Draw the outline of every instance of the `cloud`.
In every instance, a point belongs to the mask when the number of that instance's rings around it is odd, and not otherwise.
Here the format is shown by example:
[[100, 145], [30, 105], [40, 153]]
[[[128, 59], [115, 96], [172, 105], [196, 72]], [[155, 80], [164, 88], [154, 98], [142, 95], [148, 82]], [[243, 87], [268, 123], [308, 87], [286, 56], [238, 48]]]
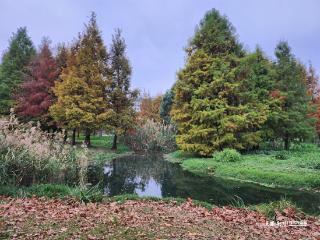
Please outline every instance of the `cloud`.
[[0, 0], [0, 7], [0, 53], [8, 47], [8, 40], [13, 32], [20, 26], [26, 26], [36, 46], [39, 45], [43, 36], [49, 36], [54, 44], [61, 42], [69, 42], [80, 32], [87, 21], [91, 11], [96, 11], [98, 19], [98, 24], [104, 36], [105, 43], [109, 46], [114, 28], [120, 27], [127, 42], [128, 48], [128, 55], [133, 66], [132, 86], [151, 91], [151, 95], [163, 92], [174, 84], [176, 76], [176, 71], [183, 66], [185, 55], [183, 49], [187, 44], [188, 39], [193, 35], [195, 27], [203, 16], [206, 11], [212, 8], [217, 8], [222, 14], [226, 14], [237, 30], [240, 40], [247, 48], [253, 50], [258, 43], [269, 56], [273, 56], [273, 51], [277, 42], [283, 39], [288, 40], [296, 56], [306, 64], [310, 59], [315, 67], [320, 70], [319, 46], [320, 38], [320, 16], [317, 12], [320, 8], [320, 1], [314, 0], [263, 0], [259, 1], [253, 0], [243, 0], [239, 1], [229, 0], [140, 0], [120, 0], [116, 1], [88, 0]]

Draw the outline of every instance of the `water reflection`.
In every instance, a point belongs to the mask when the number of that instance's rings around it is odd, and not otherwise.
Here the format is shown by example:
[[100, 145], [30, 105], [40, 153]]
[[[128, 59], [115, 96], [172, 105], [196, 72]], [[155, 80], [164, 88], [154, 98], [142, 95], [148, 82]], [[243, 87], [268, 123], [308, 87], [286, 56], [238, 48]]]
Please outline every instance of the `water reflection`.
[[179, 197], [196, 199], [213, 203], [217, 205], [227, 205], [239, 197], [243, 200], [245, 204], [255, 204], [263, 202], [267, 202], [281, 199], [282, 196], [290, 199], [307, 212], [312, 213], [320, 213], [319, 202], [320, 204], [320, 193], [303, 192], [292, 190], [275, 188], [268, 188], [252, 184], [231, 181], [208, 177], [201, 177], [182, 170], [180, 166], [164, 161], [162, 157], [158, 155], [149, 155], [145, 156], [137, 155], [118, 159], [106, 164], [103, 169], [91, 168], [91, 171], [101, 171], [96, 173], [94, 172], [89, 173], [89, 181], [95, 184], [102, 180], [104, 184], [104, 190], [107, 195], [112, 196], [122, 194], [137, 194], [141, 196], [170, 197]]

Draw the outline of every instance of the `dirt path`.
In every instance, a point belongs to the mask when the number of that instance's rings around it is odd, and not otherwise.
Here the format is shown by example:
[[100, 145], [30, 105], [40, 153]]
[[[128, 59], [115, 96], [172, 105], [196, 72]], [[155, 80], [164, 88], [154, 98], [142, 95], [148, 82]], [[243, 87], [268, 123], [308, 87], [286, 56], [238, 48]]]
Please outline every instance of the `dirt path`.
[[[4, 197], [0, 197], [0, 239], [129, 239], [236, 239], [320, 239], [320, 223], [313, 218], [308, 218], [306, 227], [269, 227], [265, 225], [267, 219], [255, 212], [246, 209], [224, 208], [215, 208], [211, 210], [195, 206], [191, 201], [181, 204], [175, 202], [149, 201], [151, 200], [128, 201], [124, 203], [81, 204], [71, 199], [65, 200], [38, 198], [16, 199]], [[279, 216], [278, 220], [283, 221], [293, 219], [284, 216]]]

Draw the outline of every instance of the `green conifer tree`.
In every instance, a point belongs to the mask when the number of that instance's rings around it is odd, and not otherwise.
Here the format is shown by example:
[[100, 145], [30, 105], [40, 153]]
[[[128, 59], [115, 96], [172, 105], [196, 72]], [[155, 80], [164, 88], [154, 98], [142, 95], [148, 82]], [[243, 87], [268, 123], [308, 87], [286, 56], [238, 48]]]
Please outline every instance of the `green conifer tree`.
[[0, 115], [6, 115], [10, 113], [10, 108], [14, 106], [14, 98], [16, 86], [22, 82], [24, 75], [27, 71], [27, 66], [35, 54], [36, 51], [30, 38], [27, 34], [27, 30], [24, 26], [23, 28], [18, 28], [17, 32], [11, 37], [8, 50], [4, 54], [2, 59], [2, 63], [0, 75]]
[[309, 116], [310, 115], [308, 104], [311, 98], [308, 95], [307, 85], [305, 81], [305, 75], [304, 71], [299, 64], [292, 53], [290, 48], [287, 42], [279, 42], [276, 48], [275, 53], [277, 60], [275, 65], [276, 75], [276, 88], [278, 91], [278, 98], [280, 102], [280, 110], [274, 113], [274, 117], [270, 123], [270, 128], [274, 130], [274, 135], [284, 140], [284, 149], [289, 149], [291, 141], [296, 140], [306, 139], [314, 134], [314, 119]]
[[171, 118], [170, 113], [172, 108], [174, 96], [173, 88], [169, 89], [171, 90], [167, 90], [162, 99], [160, 107], [160, 116], [162, 120], [163, 120], [165, 124], [169, 124], [171, 122]]
[[114, 130], [114, 137], [113, 142], [112, 149], [117, 149], [117, 136], [122, 133], [129, 129], [133, 124], [134, 116], [135, 112], [133, 106], [134, 108], [134, 103], [138, 95], [138, 90], [130, 90], [130, 79], [132, 71], [129, 61], [126, 55], [126, 46], [124, 38], [121, 35], [120, 29], [116, 29], [114, 34], [112, 38], [112, 43], [110, 51], [110, 75], [111, 83], [110, 88], [107, 88], [107, 92], [108, 102], [112, 109], [114, 114], [111, 120], [110, 124]]
[[[217, 10], [212, 10], [206, 14], [189, 45], [187, 49], [188, 56], [186, 65], [178, 74], [178, 79], [176, 83], [174, 103], [171, 115], [178, 128], [177, 144], [183, 150], [197, 153], [208, 156], [214, 152], [227, 147], [234, 148], [241, 150], [257, 147], [261, 139], [261, 129], [268, 116], [269, 102], [263, 98], [268, 98], [268, 88], [263, 85], [266, 79], [262, 76], [268, 69], [268, 62], [259, 51], [251, 55], [246, 56], [234, 33], [234, 29], [226, 17], [220, 15]], [[259, 91], [255, 92], [256, 87], [262, 87]]]

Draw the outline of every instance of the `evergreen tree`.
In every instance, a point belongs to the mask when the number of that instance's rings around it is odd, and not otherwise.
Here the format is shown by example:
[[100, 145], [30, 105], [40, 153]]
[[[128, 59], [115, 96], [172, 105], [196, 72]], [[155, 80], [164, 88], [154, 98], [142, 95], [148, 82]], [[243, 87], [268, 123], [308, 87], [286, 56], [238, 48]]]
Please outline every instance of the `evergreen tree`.
[[49, 45], [49, 39], [44, 39], [40, 48], [39, 52], [31, 62], [28, 67], [30, 74], [25, 75], [23, 83], [20, 85], [19, 92], [17, 100], [17, 107], [16, 109], [17, 115], [27, 120], [33, 120], [40, 121], [42, 127], [54, 127], [54, 124], [48, 113], [48, 109], [53, 102], [53, 93], [51, 88], [54, 86], [54, 83], [58, 76], [58, 71], [56, 63], [52, 55]]
[[111, 114], [106, 98], [105, 89], [111, 84], [108, 80], [108, 68], [107, 64], [108, 56], [99, 30], [96, 21], [96, 16], [93, 12], [89, 23], [86, 27], [86, 29], [80, 39], [80, 42], [75, 44], [71, 50], [67, 66], [63, 71], [61, 77], [62, 81], [55, 84], [54, 91], [58, 101], [50, 108], [50, 112], [55, 119], [65, 125], [66, 129], [73, 129], [74, 133], [76, 128], [85, 130], [85, 143], [90, 146], [90, 135], [92, 130], [100, 128], [105, 125], [105, 122], [110, 118]]
[[56, 58], [55, 58], [58, 69], [58, 73], [59, 75], [61, 74], [63, 69], [67, 67], [68, 55], [68, 50], [64, 44], [60, 44], [58, 47], [58, 49], [57, 53]]
[[171, 90], [167, 90], [162, 99], [160, 106], [160, 116], [162, 120], [163, 120], [165, 124], [169, 124], [171, 121], [170, 113], [173, 103], [174, 95], [173, 88], [169, 89]]
[[240, 98], [240, 104], [243, 105], [247, 104], [247, 107], [256, 118], [260, 118], [261, 119], [247, 123], [252, 126], [248, 128], [248, 134], [251, 138], [251, 144], [245, 148], [250, 148], [250, 146], [258, 147], [259, 142], [262, 141], [262, 137], [267, 140], [273, 137], [273, 131], [267, 127], [266, 123], [274, 117], [273, 113], [279, 110], [278, 103], [278, 99], [271, 96], [274, 91], [275, 85], [275, 71], [272, 62], [267, 58], [258, 46], [255, 51], [242, 58], [236, 71], [236, 77], [240, 84], [239, 94]]
[[277, 59], [275, 66], [276, 72], [276, 88], [279, 92], [278, 97], [280, 101], [280, 110], [272, 122], [274, 124], [270, 127], [274, 130], [275, 135], [283, 140], [285, 149], [289, 149], [290, 142], [296, 139], [305, 139], [311, 136], [314, 131], [313, 122], [314, 119], [308, 117], [309, 111], [308, 105], [310, 98], [308, 95], [308, 91], [307, 86], [304, 80], [304, 73], [291, 52], [290, 48], [286, 42], [280, 42], [277, 46], [275, 52]]
[[111, 122], [111, 126], [113, 127], [115, 132], [113, 142], [112, 149], [117, 149], [117, 136], [126, 130], [133, 125], [134, 116], [135, 112], [133, 108], [136, 99], [138, 95], [138, 91], [136, 90], [132, 91], [130, 88], [130, 79], [132, 71], [129, 61], [126, 55], [126, 46], [124, 38], [121, 35], [121, 31], [117, 28], [112, 38], [112, 43], [110, 51], [110, 73], [111, 83], [110, 88], [107, 89], [107, 96], [111, 107], [114, 112], [114, 115]]
[[[217, 10], [212, 10], [206, 14], [189, 45], [187, 49], [188, 56], [186, 66], [178, 74], [178, 79], [176, 83], [174, 103], [172, 111], [172, 117], [178, 128], [178, 134], [176, 140], [179, 147], [183, 150], [192, 152], [196, 152], [202, 155], [209, 155], [214, 151], [228, 144], [232, 144], [235, 140], [232, 133], [228, 134], [225, 130], [226, 128], [231, 129], [236, 126], [231, 120], [223, 119], [228, 110], [228, 99], [232, 98], [234, 90], [237, 86], [235, 82], [234, 68], [237, 64], [237, 55], [241, 46], [237, 45], [237, 40], [234, 35], [234, 30], [227, 18], [220, 15]], [[222, 123], [224, 126], [223, 130], [221, 127]]]
[[199, 49], [201, 49], [208, 54], [216, 56], [234, 54], [241, 57], [244, 53], [242, 46], [238, 41], [235, 33], [235, 29], [226, 16], [221, 16], [218, 10], [212, 9], [206, 13], [204, 17], [197, 28], [194, 36], [190, 42], [187, 52], [191, 53]]
[[[271, 64], [264, 57], [259, 49], [253, 54], [245, 56], [244, 52], [235, 35], [234, 29], [226, 17], [221, 16], [215, 9], [206, 14], [195, 34], [187, 51], [189, 55], [185, 66], [178, 74], [178, 78], [175, 88], [175, 94], [174, 103], [171, 115], [178, 128], [177, 143], [182, 150], [199, 153], [207, 156], [218, 150], [228, 147], [241, 150], [257, 147], [261, 139], [261, 128], [267, 119], [269, 111], [269, 85], [270, 80], [269, 76], [265, 76], [268, 72]], [[256, 88], [261, 88], [257, 93]]]
[[9, 114], [10, 108], [14, 106], [14, 98], [16, 86], [22, 82], [24, 75], [27, 71], [26, 67], [29, 63], [32, 58], [35, 54], [35, 50], [33, 44], [31, 40], [27, 34], [27, 30], [24, 26], [24, 28], [18, 28], [17, 33], [14, 34], [10, 40], [9, 44], [9, 48], [3, 56], [2, 61], [2, 65], [0, 75], [0, 114]]

